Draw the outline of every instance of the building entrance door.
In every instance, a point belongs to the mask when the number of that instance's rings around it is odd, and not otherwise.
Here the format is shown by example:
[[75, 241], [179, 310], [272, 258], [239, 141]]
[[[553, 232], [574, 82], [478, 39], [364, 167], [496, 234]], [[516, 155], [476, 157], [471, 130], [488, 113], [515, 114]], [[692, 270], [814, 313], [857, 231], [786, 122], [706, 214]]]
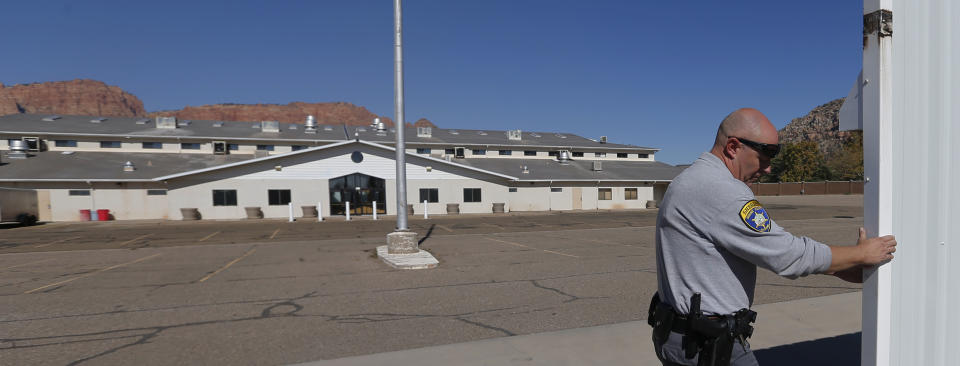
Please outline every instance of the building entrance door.
[[582, 208], [582, 188], [580, 187], [574, 187], [572, 190], [572, 209], [575, 210], [581, 210]]
[[350, 175], [329, 179], [330, 205], [330, 215], [345, 215], [348, 201], [351, 215], [368, 215], [373, 213], [373, 202], [377, 202], [377, 214], [386, 214], [386, 206], [385, 181], [382, 179], [358, 173]]

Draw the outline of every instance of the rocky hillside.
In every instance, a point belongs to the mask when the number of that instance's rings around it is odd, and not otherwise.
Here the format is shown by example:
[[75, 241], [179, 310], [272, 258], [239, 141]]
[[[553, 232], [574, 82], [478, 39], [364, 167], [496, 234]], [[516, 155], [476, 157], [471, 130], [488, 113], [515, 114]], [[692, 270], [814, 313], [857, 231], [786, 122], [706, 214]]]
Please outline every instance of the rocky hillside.
[[126, 117], [142, 116], [146, 114], [142, 101], [135, 96], [115, 86], [110, 86], [102, 82], [93, 80], [74, 80], [17, 85], [7, 87], [0, 83], [0, 115], [20, 113], [39, 113]]
[[[38, 83], [5, 87], [0, 83], [0, 115], [20, 113], [67, 114], [112, 117], [175, 116], [179, 119], [241, 121], [275, 120], [288, 123], [303, 123], [307, 115], [314, 115], [320, 124], [341, 124], [363, 126], [369, 125], [377, 116], [363, 107], [344, 102], [322, 103], [293, 102], [285, 105], [273, 104], [223, 104], [190, 106], [177, 110], [146, 112], [141, 101], [135, 96], [115, 86], [109, 86], [102, 82], [93, 80], [66, 81]], [[412, 124], [419, 127], [436, 127], [431, 121], [423, 118]], [[394, 122], [388, 116], [378, 116], [386, 125], [393, 126]]]
[[779, 133], [781, 143], [797, 143], [803, 141], [814, 141], [818, 143], [821, 151], [828, 160], [843, 148], [843, 143], [849, 138], [850, 133], [846, 131], [839, 131], [839, 111], [845, 99], [841, 98], [829, 102], [815, 108], [803, 117], [795, 118], [782, 129]]

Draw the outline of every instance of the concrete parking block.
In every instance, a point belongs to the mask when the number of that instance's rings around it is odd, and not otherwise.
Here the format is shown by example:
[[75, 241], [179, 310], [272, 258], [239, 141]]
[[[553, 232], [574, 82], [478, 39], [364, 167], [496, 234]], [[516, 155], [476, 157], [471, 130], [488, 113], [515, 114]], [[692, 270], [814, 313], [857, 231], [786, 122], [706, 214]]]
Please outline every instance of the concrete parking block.
[[387, 264], [396, 269], [429, 269], [438, 267], [439, 262], [433, 255], [426, 251], [422, 250], [416, 253], [410, 254], [392, 254], [388, 253], [387, 245], [377, 247], [377, 255]]

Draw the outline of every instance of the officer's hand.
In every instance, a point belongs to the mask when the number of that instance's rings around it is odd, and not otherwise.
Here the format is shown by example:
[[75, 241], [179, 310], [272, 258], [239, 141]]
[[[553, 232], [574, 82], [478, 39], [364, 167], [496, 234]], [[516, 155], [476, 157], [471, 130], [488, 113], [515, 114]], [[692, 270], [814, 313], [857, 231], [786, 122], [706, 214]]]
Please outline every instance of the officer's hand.
[[891, 235], [881, 237], [867, 238], [865, 229], [861, 227], [859, 230], [859, 237], [857, 246], [861, 253], [861, 260], [864, 265], [877, 265], [893, 259], [893, 254], [896, 250], [897, 243], [895, 237]]

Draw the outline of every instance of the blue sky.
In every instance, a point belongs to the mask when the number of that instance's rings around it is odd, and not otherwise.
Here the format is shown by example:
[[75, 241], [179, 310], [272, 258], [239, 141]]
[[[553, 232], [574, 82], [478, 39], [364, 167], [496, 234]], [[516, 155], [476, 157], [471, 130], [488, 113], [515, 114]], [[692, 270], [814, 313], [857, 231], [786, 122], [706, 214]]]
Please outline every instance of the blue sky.
[[[508, 129], [570, 132], [593, 138], [606, 134], [612, 142], [661, 148], [656, 159], [674, 164], [691, 162], [711, 144], [718, 123], [728, 112], [747, 105], [762, 110], [778, 128], [816, 106], [845, 95], [861, 66], [861, 3], [857, 1], [811, 0], [800, 2], [761, 1], [493, 0], [408, 0], [404, 2], [405, 105], [407, 122], [426, 117], [442, 128]], [[140, 97], [148, 111], [218, 103], [350, 102], [393, 118], [393, 0], [309, 1], [194, 1], [16, 1], [5, 4], [0, 27], [0, 83], [11, 84], [89, 78], [118, 86]]]

